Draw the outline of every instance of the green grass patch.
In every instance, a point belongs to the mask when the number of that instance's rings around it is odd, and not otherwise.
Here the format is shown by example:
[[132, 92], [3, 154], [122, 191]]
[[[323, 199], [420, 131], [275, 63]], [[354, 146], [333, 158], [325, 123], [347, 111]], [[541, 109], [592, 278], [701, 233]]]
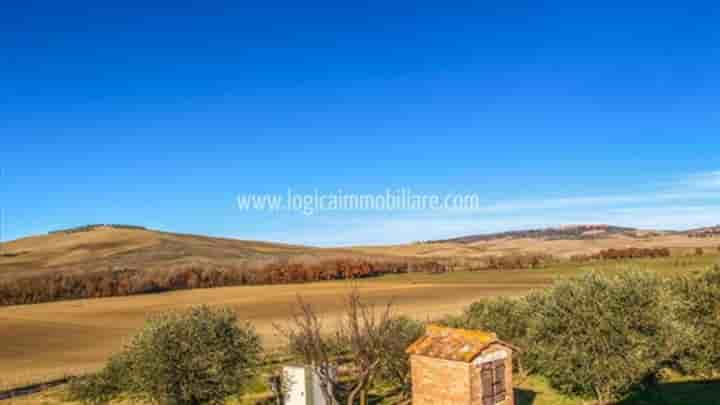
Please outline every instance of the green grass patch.
[[[710, 381], [676, 378], [670, 381], [660, 383], [656, 388], [636, 393], [621, 401], [616, 405], [720, 405], [720, 380], [710, 380]], [[533, 376], [524, 381], [515, 388], [516, 405], [586, 405], [589, 401], [578, 398], [571, 398], [558, 393], [550, 387], [545, 379]]]
[[391, 274], [382, 276], [378, 278], [362, 280], [359, 282], [427, 283], [438, 284], [468, 283], [494, 285], [527, 285], [548, 286], [558, 279], [573, 277], [592, 270], [607, 274], [615, 274], [625, 272], [629, 269], [653, 271], [662, 276], [674, 276], [705, 270], [712, 265], [720, 263], [720, 255], [714, 253], [701, 256], [677, 256], [662, 258], [647, 258], [612, 260], [597, 261], [588, 263], [576, 263], [568, 261], [559, 262], [548, 267], [535, 269], [499, 270], [459, 271], [437, 274], [421, 273]]

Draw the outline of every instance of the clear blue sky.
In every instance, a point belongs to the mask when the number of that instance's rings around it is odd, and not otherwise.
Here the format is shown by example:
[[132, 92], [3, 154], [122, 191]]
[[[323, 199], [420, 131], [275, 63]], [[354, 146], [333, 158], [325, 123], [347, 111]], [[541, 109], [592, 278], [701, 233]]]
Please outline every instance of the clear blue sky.
[[[352, 8], [348, 2], [162, 2], [146, 0], [105, 8], [102, 2], [19, 2], [4, 5], [0, 17], [0, 206], [3, 210], [3, 240], [86, 223], [128, 223], [175, 231], [326, 245], [401, 242], [524, 227], [581, 222], [607, 222], [649, 227], [679, 228], [720, 221], [720, 112], [720, 9], [711, 2], [674, 2], [674, 8], [656, 1], [635, 7], [625, 1], [587, 9], [582, 2], [359, 2]], [[284, 193], [287, 188], [304, 191], [372, 193], [405, 186], [419, 193], [479, 193], [491, 208], [474, 212], [341, 212], [306, 216], [295, 213], [240, 212], [234, 201], [242, 193]]]

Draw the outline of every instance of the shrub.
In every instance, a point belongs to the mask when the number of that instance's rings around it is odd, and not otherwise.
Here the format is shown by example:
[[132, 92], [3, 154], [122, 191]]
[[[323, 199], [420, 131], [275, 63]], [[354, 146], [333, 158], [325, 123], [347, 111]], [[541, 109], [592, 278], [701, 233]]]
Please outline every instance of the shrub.
[[[499, 339], [509, 342], [522, 349], [526, 349], [530, 347], [528, 339], [528, 330], [532, 316], [527, 298], [516, 299], [512, 298], [497, 298], [476, 302], [470, 305], [461, 316], [446, 319], [445, 323], [449, 326], [453, 327], [491, 331], [497, 334]], [[528, 352], [524, 350], [514, 357], [518, 371], [525, 376], [526, 370]]]
[[684, 341], [684, 350], [677, 363], [683, 372], [709, 377], [717, 375], [720, 371], [720, 267], [716, 266], [712, 270], [697, 276], [679, 278], [672, 283], [674, 292], [677, 296], [678, 302], [676, 314], [678, 320], [689, 335]]
[[227, 396], [240, 393], [253, 376], [261, 353], [260, 339], [249, 324], [238, 326], [236, 314], [227, 309], [214, 309], [204, 306], [192, 308], [184, 312], [171, 312], [151, 318], [143, 330], [134, 337], [122, 353], [114, 358], [102, 372], [88, 379], [75, 382], [70, 392], [76, 398], [90, 404], [106, 403], [122, 391], [137, 400], [145, 400], [162, 405], [181, 405], [222, 404]]
[[676, 327], [665, 319], [672, 311], [672, 305], [663, 282], [655, 275], [631, 272], [611, 278], [592, 273], [579, 278], [560, 282], [549, 292], [535, 296], [532, 310], [538, 315], [534, 321], [530, 336], [541, 374], [545, 375], [553, 386], [563, 393], [596, 398], [602, 405], [619, 398], [633, 389], [652, 379], [664, 365], [666, 360], [674, 351], [674, 342], [678, 337]]
[[238, 327], [236, 314], [226, 309], [215, 310], [204, 306], [181, 312], [168, 313], [151, 319], [144, 330], [132, 340], [126, 351], [130, 368], [128, 387], [130, 392], [143, 396], [162, 404], [207, 404], [222, 403], [227, 396], [241, 392], [244, 386], [253, 375], [255, 366], [259, 363], [261, 348], [259, 337], [248, 323]]
[[128, 369], [126, 359], [121, 355], [116, 355], [111, 358], [103, 370], [96, 374], [71, 380], [68, 387], [68, 396], [71, 401], [77, 401], [92, 405], [106, 404], [116, 397], [125, 389], [126, 382], [128, 379], [127, 373]]
[[409, 356], [406, 352], [408, 346], [424, 334], [425, 328], [423, 323], [406, 317], [398, 317], [390, 320], [387, 326], [389, 330], [389, 335], [394, 337], [388, 341], [381, 354], [382, 358], [379, 373], [380, 378], [390, 383], [399, 389], [404, 398], [408, 398], [411, 393], [411, 378]]

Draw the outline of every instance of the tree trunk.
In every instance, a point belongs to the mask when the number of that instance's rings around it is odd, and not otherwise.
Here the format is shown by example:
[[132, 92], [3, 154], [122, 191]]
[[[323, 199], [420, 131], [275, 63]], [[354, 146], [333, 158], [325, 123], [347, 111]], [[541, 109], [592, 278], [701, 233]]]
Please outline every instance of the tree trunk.
[[354, 405], [355, 401], [355, 399], [362, 388], [362, 384], [361, 386], [360, 384], [352, 390], [348, 396], [346, 404], [349, 405]]
[[[358, 378], [356, 385], [352, 390], [349, 395], [347, 399], [347, 405], [355, 405], [355, 400], [358, 396], [358, 394], [364, 393], [369, 382], [370, 375], [371, 371], [367, 370]], [[362, 402], [362, 394], [360, 398]]]
[[338, 405], [338, 402], [333, 391], [333, 385], [326, 381], [322, 381], [321, 377], [321, 392], [327, 404], [332, 405]]

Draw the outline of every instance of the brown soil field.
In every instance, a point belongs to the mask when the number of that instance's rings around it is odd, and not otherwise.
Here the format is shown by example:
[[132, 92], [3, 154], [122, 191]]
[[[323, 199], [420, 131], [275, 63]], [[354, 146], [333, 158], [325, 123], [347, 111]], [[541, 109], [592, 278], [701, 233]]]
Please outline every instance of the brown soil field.
[[342, 298], [355, 284], [367, 299], [379, 304], [392, 300], [398, 312], [422, 319], [431, 318], [458, 310], [480, 297], [498, 295], [519, 295], [534, 287], [541, 287], [550, 279], [510, 281], [506, 284], [483, 280], [489, 278], [479, 275], [460, 282], [445, 277], [435, 282], [431, 279], [393, 278], [348, 282], [325, 282], [297, 285], [252, 286], [189, 290], [138, 296], [80, 300], [0, 308], [0, 387], [16, 386], [24, 383], [47, 380], [69, 374], [81, 373], [99, 368], [110, 355], [121, 348], [124, 340], [141, 328], [146, 317], [154, 313], [203, 304], [229, 306], [235, 309], [241, 318], [252, 322], [269, 347], [279, 344], [273, 325], [286, 319], [292, 315], [298, 293], [331, 317], [342, 307]]

